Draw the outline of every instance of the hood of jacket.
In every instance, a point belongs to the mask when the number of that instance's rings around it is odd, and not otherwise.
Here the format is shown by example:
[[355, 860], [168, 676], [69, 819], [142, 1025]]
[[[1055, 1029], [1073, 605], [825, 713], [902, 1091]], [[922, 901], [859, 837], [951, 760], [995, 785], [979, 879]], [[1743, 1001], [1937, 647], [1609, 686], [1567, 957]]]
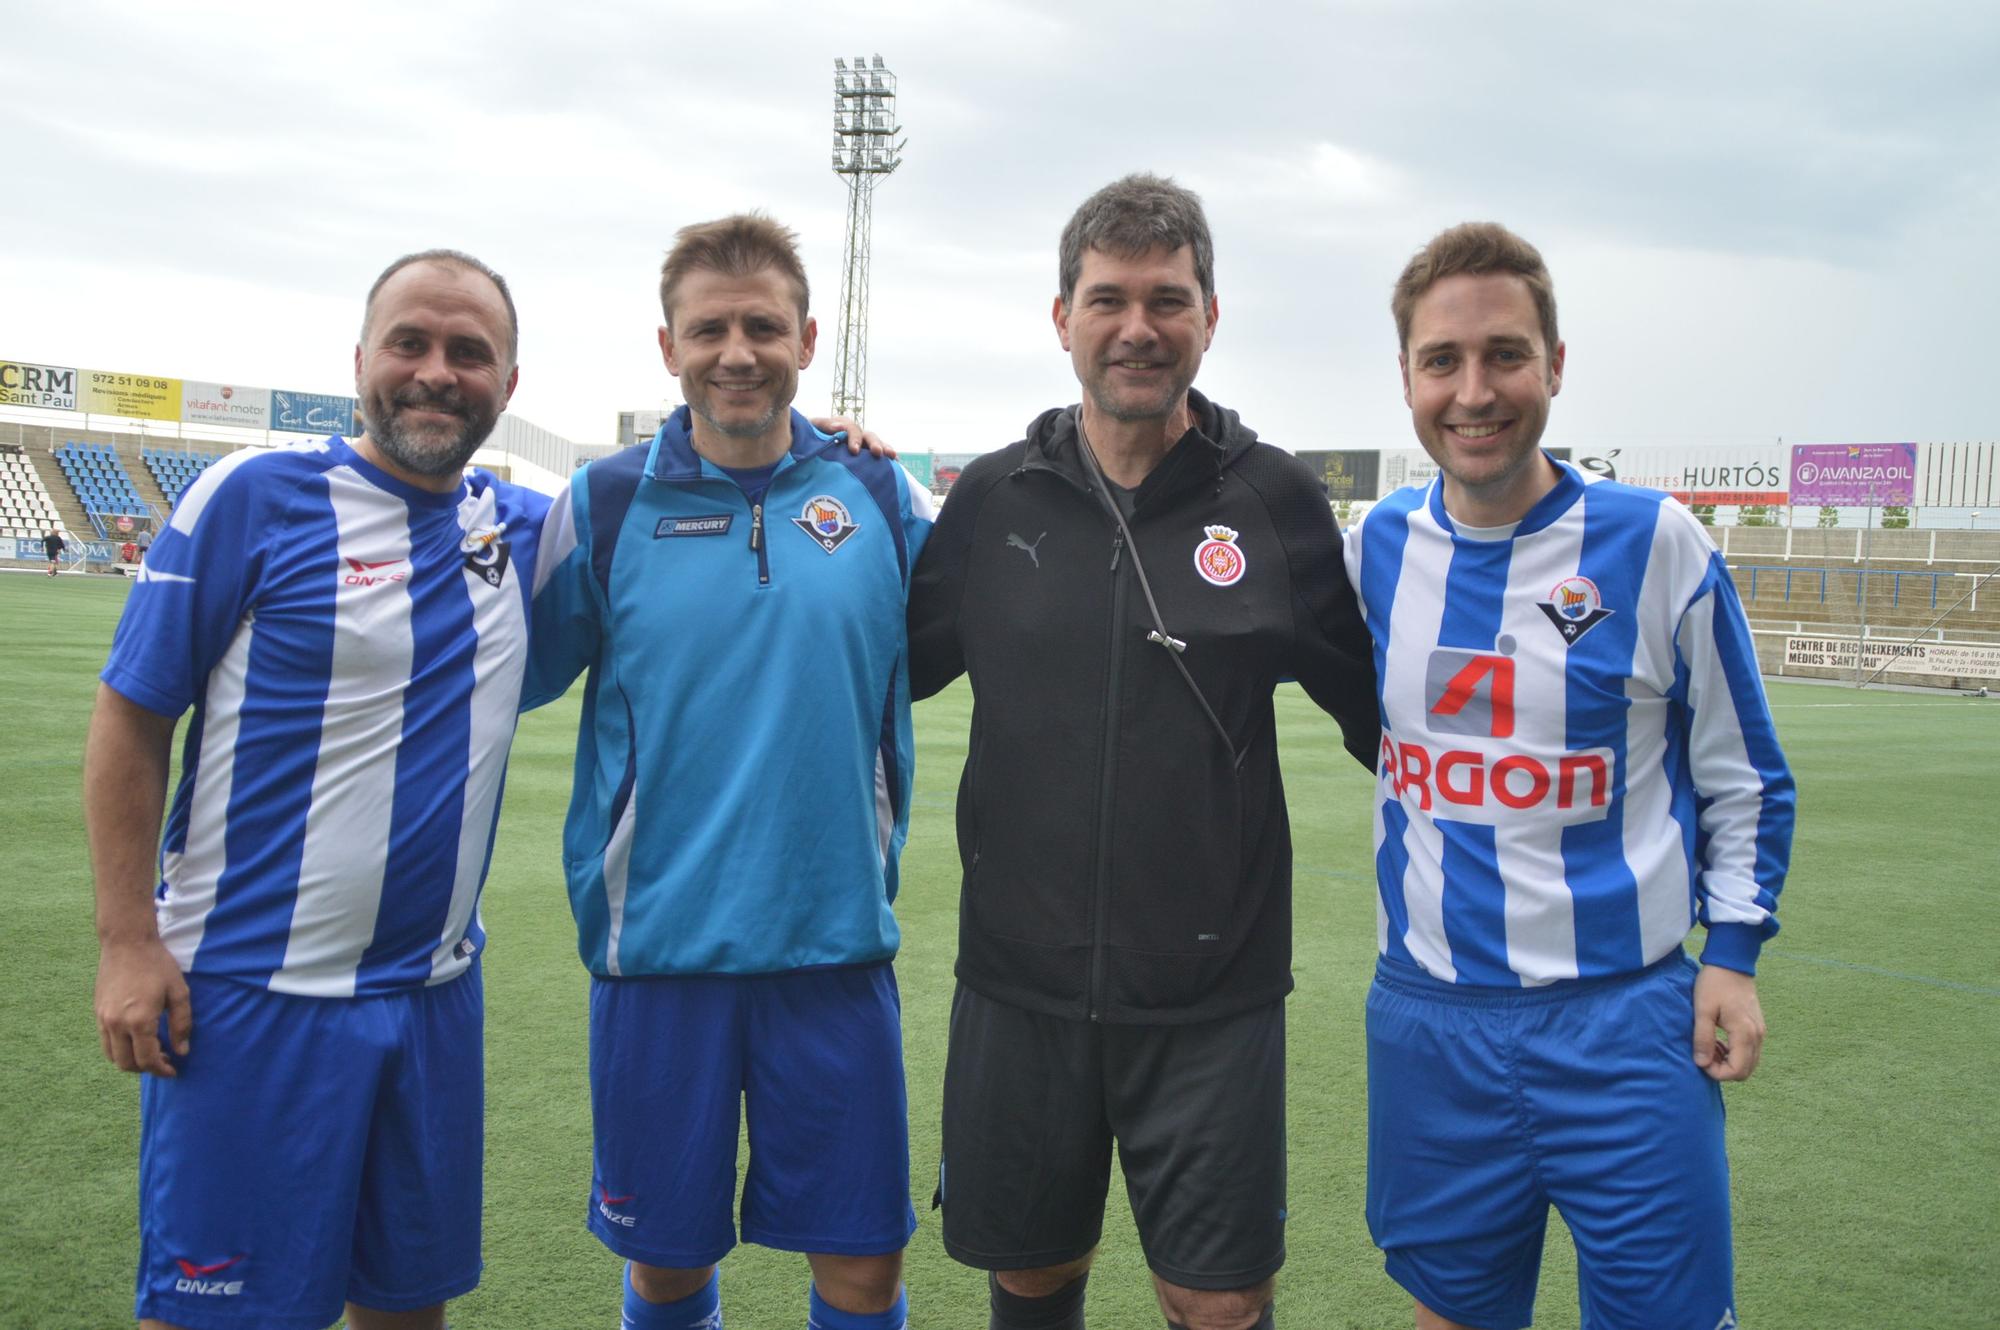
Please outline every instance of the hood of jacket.
[[[1188, 400], [1193, 423], [1135, 490], [1135, 507], [1148, 505], [1158, 497], [1178, 495], [1219, 481], [1224, 472], [1259, 440], [1255, 431], [1243, 423], [1236, 412], [1213, 403], [1200, 393], [1190, 389]], [[1032, 421], [1027, 429], [1028, 466], [1045, 466], [1061, 473], [1085, 489], [1091, 488], [1079, 455], [1078, 406], [1045, 410]]]

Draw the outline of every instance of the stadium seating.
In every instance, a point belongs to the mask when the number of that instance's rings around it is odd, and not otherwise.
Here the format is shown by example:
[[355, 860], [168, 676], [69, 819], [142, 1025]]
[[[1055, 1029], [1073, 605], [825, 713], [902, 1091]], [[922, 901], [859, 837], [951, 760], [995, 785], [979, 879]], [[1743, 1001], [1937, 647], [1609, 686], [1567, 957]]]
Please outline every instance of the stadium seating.
[[39, 538], [59, 521], [53, 502], [26, 456], [12, 452], [0, 452], [0, 537]]
[[88, 442], [69, 441], [56, 446], [54, 456], [87, 513], [98, 528], [98, 536], [108, 535], [110, 528], [105, 519], [126, 515], [137, 517], [152, 517], [151, 508], [139, 494], [121, 459], [110, 445]]
[[219, 454], [185, 450], [143, 447], [142, 459], [171, 507], [176, 504], [186, 487], [209, 466], [221, 459]]

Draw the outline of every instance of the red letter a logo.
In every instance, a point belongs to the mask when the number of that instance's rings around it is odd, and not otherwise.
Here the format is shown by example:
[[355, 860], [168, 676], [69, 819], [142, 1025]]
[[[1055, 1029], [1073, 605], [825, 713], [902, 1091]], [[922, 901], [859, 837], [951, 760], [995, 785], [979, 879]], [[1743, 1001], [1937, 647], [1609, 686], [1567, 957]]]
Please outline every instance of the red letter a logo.
[[[1434, 698], [1430, 708], [1432, 730], [1454, 733], [1484, 733], [1496, 738], [1510, 738], [1514, 732], [1514, 661], [1506, 656], [1478, 655], [1441, 650], [1434, 654], [1429, 666]], [[1454, 664], [1459, 667], [1438, 685], [1441, 664], [1447, 668]], [[1482, 681], [1489, 680], [1483, 705], [1479, 698]]]

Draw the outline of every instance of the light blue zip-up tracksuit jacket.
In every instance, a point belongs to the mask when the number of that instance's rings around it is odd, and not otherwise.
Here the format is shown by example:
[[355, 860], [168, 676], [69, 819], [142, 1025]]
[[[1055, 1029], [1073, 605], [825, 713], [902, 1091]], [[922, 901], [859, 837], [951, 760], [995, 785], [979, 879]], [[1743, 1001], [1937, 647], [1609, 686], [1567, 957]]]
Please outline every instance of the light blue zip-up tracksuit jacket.
[[584, 963], [596, 975], [756, 974], [885, 960], [897, 952], [897, 860], [907, 832], [913, 756], [904, 607], [911, 570], [932, 523], [931, 495], [897, 463], [849, 451], [793, 412], [791, 445], [757, 506], [731, 478], [692, 451], [687, 407], [665, 421], [654, 439], [584, 467], [550, 512], [538, 577], [524, 707], [561, 697], [580, 672], [589, 671], [562, 855]]

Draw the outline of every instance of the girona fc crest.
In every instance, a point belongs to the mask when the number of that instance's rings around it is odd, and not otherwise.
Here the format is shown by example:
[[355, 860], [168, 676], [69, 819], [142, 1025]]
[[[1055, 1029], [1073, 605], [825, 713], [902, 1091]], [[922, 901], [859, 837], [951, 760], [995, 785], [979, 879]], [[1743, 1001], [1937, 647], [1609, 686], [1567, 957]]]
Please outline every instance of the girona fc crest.
[[1194, 553], [1195, 568], [1203, 579], [1216, 586], [1229, 586], [1240, 580], [1248, 567], [1246, 558], [1240, 546], [1235, 543], [1239, 533], [1227, 526], [1213, 525], [1203, 529], [1207, 538], [1198, 545]]
[[790, 519], [795, 525], [818, 543], [825, 552], [831, 554], [858, 530], [848, 509], [838, 500], [822, 493], [807, 500], [799, 516]]

